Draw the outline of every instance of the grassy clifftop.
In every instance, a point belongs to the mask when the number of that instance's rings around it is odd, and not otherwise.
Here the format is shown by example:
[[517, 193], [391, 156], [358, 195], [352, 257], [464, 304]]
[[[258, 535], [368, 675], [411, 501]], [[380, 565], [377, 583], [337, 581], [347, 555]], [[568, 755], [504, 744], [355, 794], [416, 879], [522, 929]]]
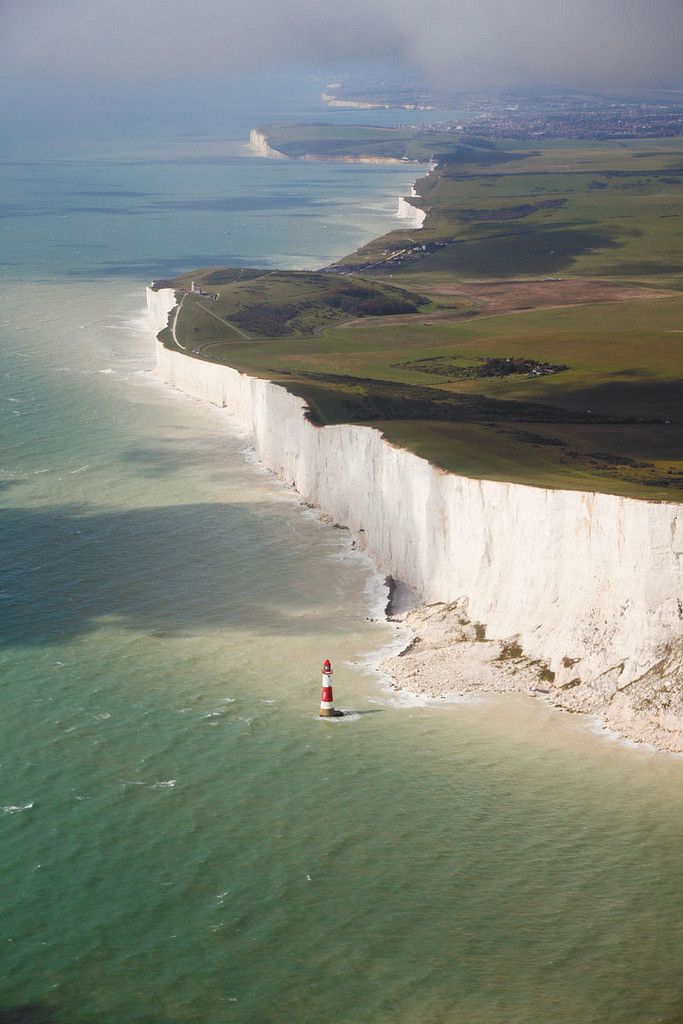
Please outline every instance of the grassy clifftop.
[[[393, 231], [324, 271], [300, 273], [214, 269], [191, 275], [207, 295], [186, 294], [176, 326], [177, 341], [196, 355], [279, 381], [306, 399], [317, 423], [352, 422], [377, 425], [391, 441], [412, 449], [443, 468], [471, 476], [548, 486], [596, 490], [660, 500], [683, 500], [680, 409], [683, 278], [682, 221], [683, 139], [646, 142], [493, 146], [482, 161], [480, 151], [442, 156], [438, 170], [417, 184], [428, 215], [423, 229]], [[322, 126], [298, 130], [301, 149], [321, 145]], [[378, 129], [353, 130], [357, 151], [365, 153]], [[189, 276], [172, 282], [179, 290], [189, 290]], [[391, 143], [405, 146], [404, 130]], [[435, 139], [422, 139], [426, 152]]]

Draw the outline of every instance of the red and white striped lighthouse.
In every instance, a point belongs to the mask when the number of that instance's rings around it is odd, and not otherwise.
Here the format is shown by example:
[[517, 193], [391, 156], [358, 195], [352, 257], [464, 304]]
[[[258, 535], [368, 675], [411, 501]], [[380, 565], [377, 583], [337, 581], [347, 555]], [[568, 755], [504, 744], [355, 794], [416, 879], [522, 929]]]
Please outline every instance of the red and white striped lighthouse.
[[322, 690], [320, 710], [320, 717], [341, 717], [344, 713], [334, 708], [334, 704], [332, 682], [332, 667], [329, 659], [324, 660], [322, 672]]

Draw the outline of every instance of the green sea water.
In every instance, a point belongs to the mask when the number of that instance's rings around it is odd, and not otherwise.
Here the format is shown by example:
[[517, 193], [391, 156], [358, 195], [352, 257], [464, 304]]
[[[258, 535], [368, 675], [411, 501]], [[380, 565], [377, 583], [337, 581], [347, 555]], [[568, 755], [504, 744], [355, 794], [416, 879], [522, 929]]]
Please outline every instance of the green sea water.
[[[0, 1021], [39, 1024], [275, 1024], [675, 1024], [683, 1019], [683, 761], [618, 743], [595, 724], [522, 697], [428, 703], [398, 698], [372, 668], [380, 650], [402, 640], [380, 616], [385, 590], [367, 560], [352, 551], [347, 533], [325, 524], [258, 465], [229, 417], [167, 389], [152, 376], [152, 342], [141, 315], [146, 278], [203, 263], [317, 265], [391, 226], [395, 202], [414, 176], [408, 170], [275, 164], [243, 157], [238, 148], [246, 128], [266, 118], [242, 105], [222, 131], [115, 137], [40, 153], [18, 152], [2, 163], [0, 319], [0, 619], [2, 702], [0, 729]], [[333, 658], [337, 703], [351, 714], [336, 722], [317, 719], [322, 658]], [[315, 108], [306, 85], [293, 92], [292, 118]]]

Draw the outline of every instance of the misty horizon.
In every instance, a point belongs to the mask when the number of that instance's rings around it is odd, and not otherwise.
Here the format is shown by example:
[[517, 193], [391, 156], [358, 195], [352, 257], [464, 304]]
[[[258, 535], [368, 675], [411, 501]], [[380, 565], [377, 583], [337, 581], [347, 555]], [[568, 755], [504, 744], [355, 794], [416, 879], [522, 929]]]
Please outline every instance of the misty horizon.
[[191, 9], [175, 0], [150, 0], [142, 15], [133, 0], [118, 0], [115, 15], [106, 0], [37, 0], [29, 6], [17, 0], [3, 0], [0, 76], [5, 114], [55, 105], [63, 96], [77, 108], [99, 100], [115, 111], [133, 89], [159, 89], [159, 78], [187, 83], [189, 90], [197, 92], [205, 78], [210, 103], [210, 80], [296, 68], [311, 72], [348, 63], [391, 67], [433, 89], [460, 91], [555, 91], [570, 90], [627, 92], [677, 87], [683, 78], [679, 47], [683, 29], [683, 6], [676, 0], [603, 0], [599, 2], [552, 0], [477, 0], [434, 0], [426, 11], [402, 0], [354, 0], [332, 7], [306, 0], [293, 0], [286, 7], [264, 0], [246, 6], [220, 0], [205, 0]]

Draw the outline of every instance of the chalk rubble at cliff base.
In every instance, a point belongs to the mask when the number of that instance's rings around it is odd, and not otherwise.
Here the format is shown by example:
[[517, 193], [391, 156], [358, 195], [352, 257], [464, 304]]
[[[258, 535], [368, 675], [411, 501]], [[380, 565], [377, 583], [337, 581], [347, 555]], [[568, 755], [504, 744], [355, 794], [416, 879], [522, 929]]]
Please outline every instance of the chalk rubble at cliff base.
[[[622, 735], [673, 750], [681, 749], [683, 683], [682, 596], [683, 515], [680, 505], [642, 501], [604, 494], [554, 490], [461, 477], [440, 470], [412, 453], [390, 445], [375, 428], [341, 424], [319, 428], [305, 418], [305, 403], [278, 385], [167, 349], [157, 340], [157, 372], [163, 380], [187, 394], [227, 409], [252, 436], [256, 454], [263, 464], [310, 502], [350, 530], [381, 571], [407, 583], [429, 604], [455, 605], [467, 599], [467, 619], [486, 628], [486, 638], [504, 641], [514, 637], [529, 665], [542, 663], [545, 683], [504, 666], [486, 688], [548, 689], [559, 706], [598, 714]], [[470, 652], [467, 672], [461, 671], [469, 641], [455, 638], [439, 686], [456, 691], [475, 666]], [[172, 289], [148, 290], [149, 323], [156, 334], [163, 329], [176, 300]], [[392, 666], [401, 684], [405, 666], [412, 666], [410, 690], [436, 685], [415, 660], [415, 653]], [[434, 646], [441, 658], [446, 643]]]
[[679, 646], [640, 678], [620, 687], [616, 679], [612, 685], [603, 681], [601, 688], [576, 678], [557, 685], [546, 663], [526, 657], [517, 637], [487, 639], [485, 625], [469, 620], [467, 598], [448, 604], [440, 603], [424, 606], [404, 615], [393, 616], [409, 628], [413, 639], [401, 653], [385, 659], [379, 666], [391, 679], [391, 689], [436, 699], [488, 693], [519, 693], [542, 698], [561, 710], [594, 715], [621, 737], [672, 752], [683, 752], [683, 651]]

